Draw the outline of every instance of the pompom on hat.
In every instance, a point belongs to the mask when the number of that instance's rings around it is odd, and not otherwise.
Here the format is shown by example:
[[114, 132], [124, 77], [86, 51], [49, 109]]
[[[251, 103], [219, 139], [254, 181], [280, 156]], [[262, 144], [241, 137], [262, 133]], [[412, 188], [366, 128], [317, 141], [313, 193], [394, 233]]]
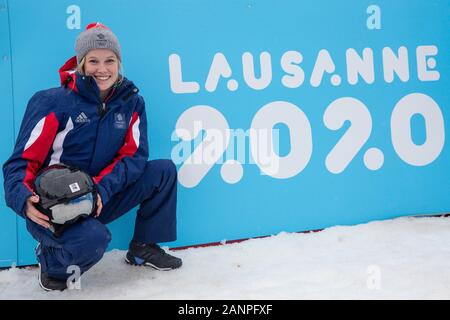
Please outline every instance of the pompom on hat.
[[90, 50], [99, 49], [109, 49], [113, 51], [117, 56], [120, 61], [121, 59], [121, 52], [120, 45], [118, 39], [114, 33], [109, 28], [102, 24], [98, 22], [94, 23], [90, 23], [86, 28], [86, 30], [79, 34], [76, 40], [75, 48], [77, 60], [78, 65], [81, 61]]

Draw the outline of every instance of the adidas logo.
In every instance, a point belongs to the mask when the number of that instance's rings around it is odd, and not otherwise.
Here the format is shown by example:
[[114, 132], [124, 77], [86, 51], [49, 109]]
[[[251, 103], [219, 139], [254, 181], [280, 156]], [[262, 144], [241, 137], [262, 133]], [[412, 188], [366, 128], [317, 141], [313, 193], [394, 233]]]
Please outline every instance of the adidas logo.
[[90, 122], [90, 119], [86, 116], [84, 112], [81, 112], [79, 116], [76, 118], [75, 122], [78, 123], [86, 123]]

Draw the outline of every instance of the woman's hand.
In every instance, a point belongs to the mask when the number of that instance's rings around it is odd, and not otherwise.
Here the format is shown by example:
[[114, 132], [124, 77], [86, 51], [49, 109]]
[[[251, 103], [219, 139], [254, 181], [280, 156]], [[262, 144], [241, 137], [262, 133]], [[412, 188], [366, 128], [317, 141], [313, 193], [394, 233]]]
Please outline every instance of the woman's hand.
[[100, 195], [101, 194], [97, 194], [97, 210], [95, 216], [96, 217], [98, 217], [100, 215], [103, 205], [102, 206], [102, 201]]
[[49, 228], [50, 227], [49, 218], [48, 216], [44, 214], [39, 211], [34, 207], [34, 203], [38, 203], [39, 201], [39, 195], [35, 195], [28, 198], [26, 204], [26, 215], [29, 219], [45, 228]]

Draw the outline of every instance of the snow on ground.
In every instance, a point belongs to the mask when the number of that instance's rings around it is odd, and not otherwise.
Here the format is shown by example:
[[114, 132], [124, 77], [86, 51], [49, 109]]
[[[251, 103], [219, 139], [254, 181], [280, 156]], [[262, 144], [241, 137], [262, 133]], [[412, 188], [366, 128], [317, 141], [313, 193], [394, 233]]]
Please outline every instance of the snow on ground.
[[184, 264], [181, 269], [170, 271], [159, 271], [146, 267], [133, 267], [124, 263], [125, 251], [114, 250], [106, 254], [102, 260], [81, 278], [81, 289], [61, 292], [45, 292], [39, 286], [37, 280], [37, 268], [18, 269], [14, 268], [0, 272], [0, 299], [200, 299], [395, 299], [450, 299], [450, 218], [438, 217], [413, 218], [409, 217], [375, 222], [354, 226], [335, 226], [316, 233], [282, 233], [271, 237], [211, 247], [193, 248], [171, 252], [183, 259]]

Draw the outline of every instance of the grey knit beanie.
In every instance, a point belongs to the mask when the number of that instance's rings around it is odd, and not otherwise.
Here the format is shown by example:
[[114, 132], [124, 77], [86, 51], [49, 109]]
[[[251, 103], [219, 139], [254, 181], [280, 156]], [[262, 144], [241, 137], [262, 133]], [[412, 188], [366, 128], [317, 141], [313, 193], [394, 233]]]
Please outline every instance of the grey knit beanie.
[[89, 51], [95, 49], [109, 49], [113, 51], [121, 61], [121, 51], [119, 42], [117, 38], [113, 32], [107, 27], [102, 24], [97, 22], [98, 23], [92, 23], [87, 26], [85, 31], [84, 31], [77, 37], [76, 42], [75, 48], [77, 59], [78, 65], [80, 62]]

